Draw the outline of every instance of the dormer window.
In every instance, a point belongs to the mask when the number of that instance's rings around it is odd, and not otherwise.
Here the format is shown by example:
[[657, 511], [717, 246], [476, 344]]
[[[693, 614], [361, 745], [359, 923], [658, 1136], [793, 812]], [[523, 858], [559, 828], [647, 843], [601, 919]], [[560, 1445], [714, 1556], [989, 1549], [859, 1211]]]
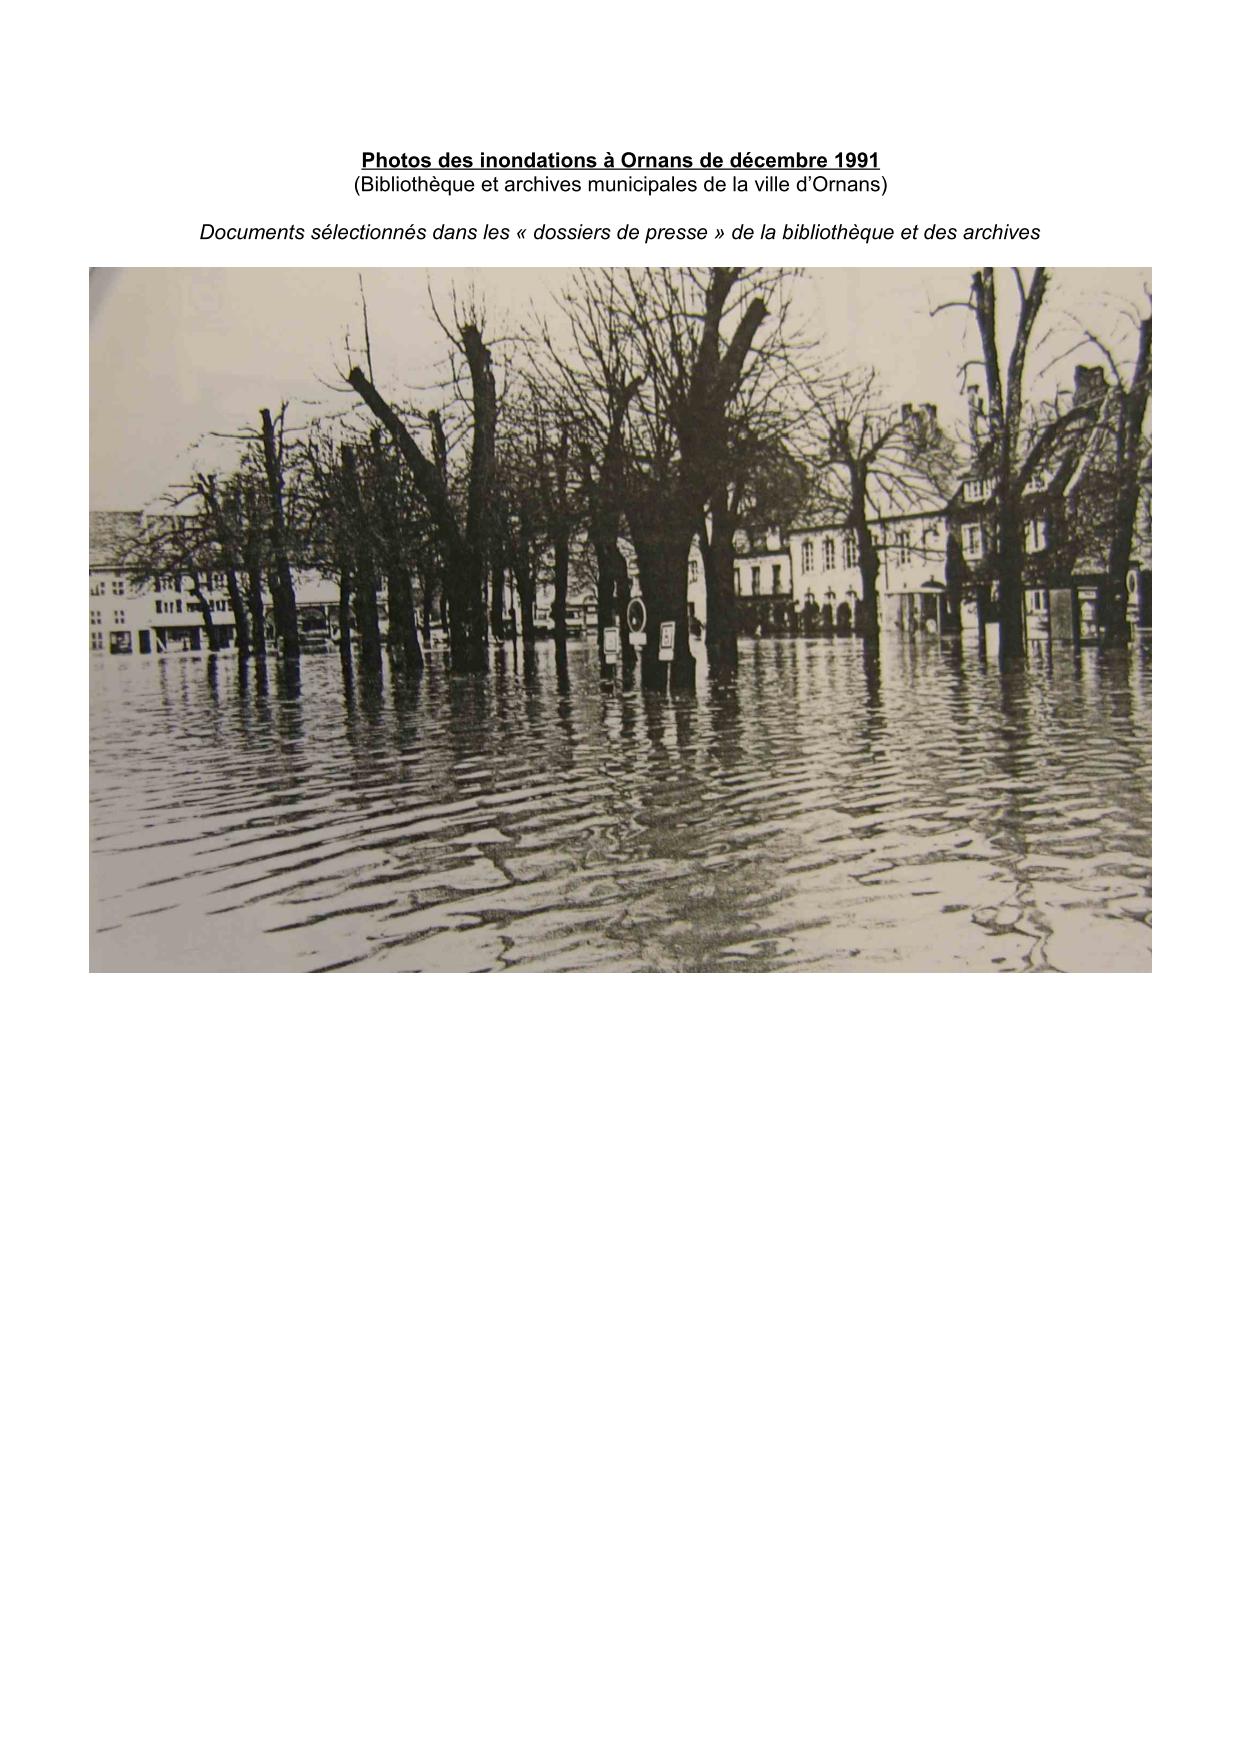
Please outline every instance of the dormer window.
[[986, 482], [980, 478], [973, 478], [965, 481], [963, 495], [966, 502], [976, 503], [984, 499], [986, 494]]

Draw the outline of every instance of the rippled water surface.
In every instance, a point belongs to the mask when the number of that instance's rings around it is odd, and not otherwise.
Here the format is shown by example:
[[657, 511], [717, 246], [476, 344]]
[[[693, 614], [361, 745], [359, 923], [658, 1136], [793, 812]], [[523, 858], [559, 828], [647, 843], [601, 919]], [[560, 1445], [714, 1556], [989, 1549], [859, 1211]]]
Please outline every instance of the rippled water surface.
[[91, 684], [92, 967], [103, 970], [556, 969], [671, 970], [1146, 970], [1150, 965], [1151, 703], [1149, 643], [1118, 653], [1034, 652], [1027, 675], [1005, 678], [970, 645], [923, 639], [886, 643], [876, 668], [855, 641], [768, 641], [744, 646], [738, 682], [713, 687], [701, 662], [697, 694], [665, 700], [599, 677], [593, 644], [578, 641], [558, 667], [553, 647], [540, 646], [528, 667], [506, 652], [486, 679], [454, 679], [433, 666], [416, 686], [345, 687], [335, 653], [303, 658], [298, 692], [227, 659], [97, 660]]

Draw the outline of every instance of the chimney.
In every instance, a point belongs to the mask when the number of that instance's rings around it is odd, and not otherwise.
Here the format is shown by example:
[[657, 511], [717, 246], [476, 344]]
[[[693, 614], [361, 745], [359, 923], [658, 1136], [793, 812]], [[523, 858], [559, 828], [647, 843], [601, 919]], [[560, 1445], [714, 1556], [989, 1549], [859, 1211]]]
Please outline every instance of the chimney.
[[1076, 365], [1073, 398], [1074, 407], [1098, 400], [1104, 395], [1106, 387], [1103, 366]]

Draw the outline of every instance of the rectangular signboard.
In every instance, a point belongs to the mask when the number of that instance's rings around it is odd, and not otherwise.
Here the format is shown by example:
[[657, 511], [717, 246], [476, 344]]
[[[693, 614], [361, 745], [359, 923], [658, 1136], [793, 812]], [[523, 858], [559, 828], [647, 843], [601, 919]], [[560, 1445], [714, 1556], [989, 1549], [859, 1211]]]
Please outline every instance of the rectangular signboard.
[[661, 661], [668, 662], [672, 661], [674, 655], [675, 641], [675, 622], [663, 622], [660, 626], [660, 637], [659, 656]]
[[618, 660], [620, 653], [620, 637], [619, 630], [614, 627], [604, 628], [603, 639], [604, 657], [610, 662], [614, 662]]

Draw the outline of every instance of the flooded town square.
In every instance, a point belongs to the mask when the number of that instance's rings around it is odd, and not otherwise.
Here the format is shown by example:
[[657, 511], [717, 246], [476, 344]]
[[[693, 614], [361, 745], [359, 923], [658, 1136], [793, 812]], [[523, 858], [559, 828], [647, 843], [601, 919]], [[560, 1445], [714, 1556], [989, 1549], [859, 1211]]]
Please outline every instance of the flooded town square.
[[823, 269], [689, 266], [555, 269], [100, 269], [91, 284], [92, 447], [87, 607], [91, 681], [90, 967], [97, 972], [1148, 972], [1151, 967], [1151, 682], [1153, 610], [1152, 296], [1148, 269]]
[[859, 640], [762, 639], [744, 642], [735, 681], [713, 686], [703, 663], [696, 692], [663, 697], [600, 671], [592, 641], [499, 655], [487, 676], [453, 677], [432, 663], [420, 678], [345, 683], [336, 654], [303, 656], [297, 690], [226, 657], [184, 656], [94, 668], [91, 719], [92, 967], [98, 970], [751, 970], [1144, 971], [1151, 960], [1150, 642], [1146, 635], [1125, 649], [1033, 652], [1027, 669], [1008, 676], [967, 640], [885, 640], [876, 666]]

